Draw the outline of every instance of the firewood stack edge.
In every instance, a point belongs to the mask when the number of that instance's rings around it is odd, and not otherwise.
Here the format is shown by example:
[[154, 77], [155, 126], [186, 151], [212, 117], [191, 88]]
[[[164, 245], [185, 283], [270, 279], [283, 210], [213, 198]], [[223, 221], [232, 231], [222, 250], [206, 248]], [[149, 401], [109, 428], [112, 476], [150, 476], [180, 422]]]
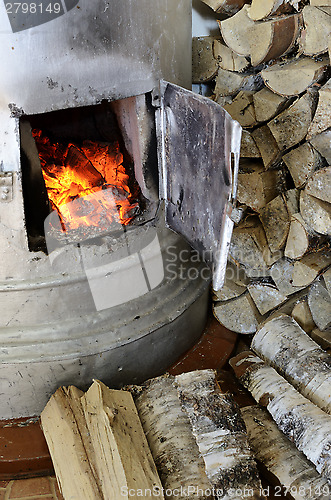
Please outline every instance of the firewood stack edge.
[[201, 0], [215, 11], [220, 30], [219, 36], [193, 38], [193, 81], [212, 93], [211, 98], [220, 104], [243, 128], [238, 186], [238, 201], [243, 216], [233, 233], [225, 285], [221, 291], [214, 294], [214, 314], [225, 327], [242, 334], [252, 334], [265, 319], [276, 312], [292, 315], [305, 330], [325, 348], [331, 348], [331, 269], [330, 239], [331, 229], [331, 148], [331, 88], [330, 78], [331, 0], [269, 0]]

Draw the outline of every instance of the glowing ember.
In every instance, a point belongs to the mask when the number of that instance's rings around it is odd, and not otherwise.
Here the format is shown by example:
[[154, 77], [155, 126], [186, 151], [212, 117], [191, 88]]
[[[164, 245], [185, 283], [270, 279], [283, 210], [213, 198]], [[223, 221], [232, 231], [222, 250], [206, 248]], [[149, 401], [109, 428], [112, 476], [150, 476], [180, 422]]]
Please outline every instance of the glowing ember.
[[38, 149], [43, 175], [49, 199], [53, 209], [58, 211], [64, 231], [85, 227], [96, 227], [102, 230], [107, 230], [112, 222], [116, 222], [127, 225], [138, 211], [139, 207], [134, 195], [129, 189], [129, 178], [123, 165], [123, 157], [118, 143], [107, 143], [84, 141], [81, 146], [73, 143], [66, 144], [52, 141], [44, 135], [41, 130], [34, 129], [32, 132]]

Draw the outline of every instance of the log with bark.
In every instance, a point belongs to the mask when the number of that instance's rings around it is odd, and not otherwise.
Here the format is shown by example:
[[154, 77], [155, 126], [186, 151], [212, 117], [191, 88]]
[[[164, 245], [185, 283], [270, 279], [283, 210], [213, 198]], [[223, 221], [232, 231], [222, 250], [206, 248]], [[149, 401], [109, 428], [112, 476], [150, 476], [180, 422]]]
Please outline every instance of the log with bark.
[[232, 15], [242, 8], [245, 3], [249, 3], [249, 0], [202, 0], [205, 4], [212, 8], [215, 12], [223, 14], [227, 14]]
[[219, 22], [220, 29], [223, 39], [227, 45], [229, 47], [236, 53], [243, 56], [250, 56], [250, 46], [247, 34], [250, 29], [255, 25], [254, 21], [248, 16], [249, 9], [249, 5], [244, 5], [241, 10], [231, 17]]
[[293, 318], [285, 315], [282, 315], [267, 321], [259, 328], [252, 341], [251, 348], [264, 360], [272, 366], [294, 386], [300, 393], [329, 414], [331, 413], [331, 396], [330, 392], [331, 378], [331, 357], [321, 349], [319, 345], [312, 340]]
[[308, 298], [308, 304], [312, 314], [314, 321], [319, 329], [322, 331], [330, 329], [331, 325], [331, 298], [329, 293], [326, 287], [323, 278], [315, 283], [314, 283], [310, 290]]
[[307, 253], [315, 246], [316, 246], [318, 241], [316, 235], [307, 225], [300, 213], [297, 213], [292, 215], [284, 255], [291, 259], [300, 259]]
[[288, 168], [293, 179], [294, 183], [297, 188], [301, 188], [307, 181], [314, 171], [322, 167], [324, 162], [323, 158], [320, 154], [308, 141], [298, 147], [293, 149], [284, 155], [282, 159]]
[[252, 0], [251, 6], [248, 12], [250, 18], [256, 21], [265, 19], [269, 17], [285, 13], [290, 11], [294, 9], [293, 8], [297, 9], [299, 4], [300, 0]]
[[228, 329], [235, 332], [243, 334], [250, 334], [255, 333], [259, 325], [263, 319], [249, 293], [245, 292], [239, 296], [230, 300], [217, 302], [213, 303], [213, 313], [219, 322]]
[[279, 428], [315, 466], [318, 471], [331, 483], [331, 416], [326, 413], [302, 395], [273, 368], [263, 363], [261, 359], [252, 352], [245, 352], [230, 360], [231, 365], [240, 381], [249, 391], [259, 404], [266, 407]]
[[327, 6], [321, 6], [317, 7], [311, 5], [305, 6], [302, 12], [305, 29], [302, 39], [302, 46], [304, 55], [315, 56], [328, 51], [328, 37], [331, 31], [331, 7]]

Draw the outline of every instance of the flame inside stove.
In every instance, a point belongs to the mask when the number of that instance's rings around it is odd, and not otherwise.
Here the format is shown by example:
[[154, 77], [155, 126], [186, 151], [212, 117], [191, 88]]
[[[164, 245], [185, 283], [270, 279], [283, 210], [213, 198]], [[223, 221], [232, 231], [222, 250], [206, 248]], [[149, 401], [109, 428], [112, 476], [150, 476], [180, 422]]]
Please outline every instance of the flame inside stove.
[[32, 133], [37, 145], [44, 179], [48, 195], [52, 208], [57, 211], [60, 217], [62, 227], [64, 231], [94, 227], [102, 231], [107, 230], [114, 221], [126, 226], [139, 211], [139, 205], [136, 198], [137, 192], [133, 193], [130, 189], [129, 176], [126, 172], [123, 163], [123, 156], [118, 142], [114, 143], [108, 143], [85, 141], [80, 145], [55, 141], [44, 135], [40, 129], [34, 129]]

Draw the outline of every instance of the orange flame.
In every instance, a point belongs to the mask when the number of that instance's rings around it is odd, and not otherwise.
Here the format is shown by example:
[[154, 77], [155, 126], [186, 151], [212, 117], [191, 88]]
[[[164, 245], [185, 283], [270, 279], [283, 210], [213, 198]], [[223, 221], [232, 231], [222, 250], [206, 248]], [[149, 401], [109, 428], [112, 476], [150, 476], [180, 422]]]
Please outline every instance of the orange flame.
[[[133, 218], [139, 210], [139, 205], [129, 187], [129, 177], [123, 165], [123, 157], [118, 143], [107, 143], [84, 141], [82, 145], [71, 143], [67, 144], [51, 141], [49, 137], [44, 136], [41, 130], [34, 129], [32, 133], [37, 145], [44, 179], [49, 199], [53, 209], [58, 211], [64, 231], [84, 227], [96, 227], [102, 230], [107, 230], [112, 222], [117, 221], [126, 226]], [[87, 197], [79, 203], [72, 201]], [[96, 192], [96, 196], [89, 196]]]

